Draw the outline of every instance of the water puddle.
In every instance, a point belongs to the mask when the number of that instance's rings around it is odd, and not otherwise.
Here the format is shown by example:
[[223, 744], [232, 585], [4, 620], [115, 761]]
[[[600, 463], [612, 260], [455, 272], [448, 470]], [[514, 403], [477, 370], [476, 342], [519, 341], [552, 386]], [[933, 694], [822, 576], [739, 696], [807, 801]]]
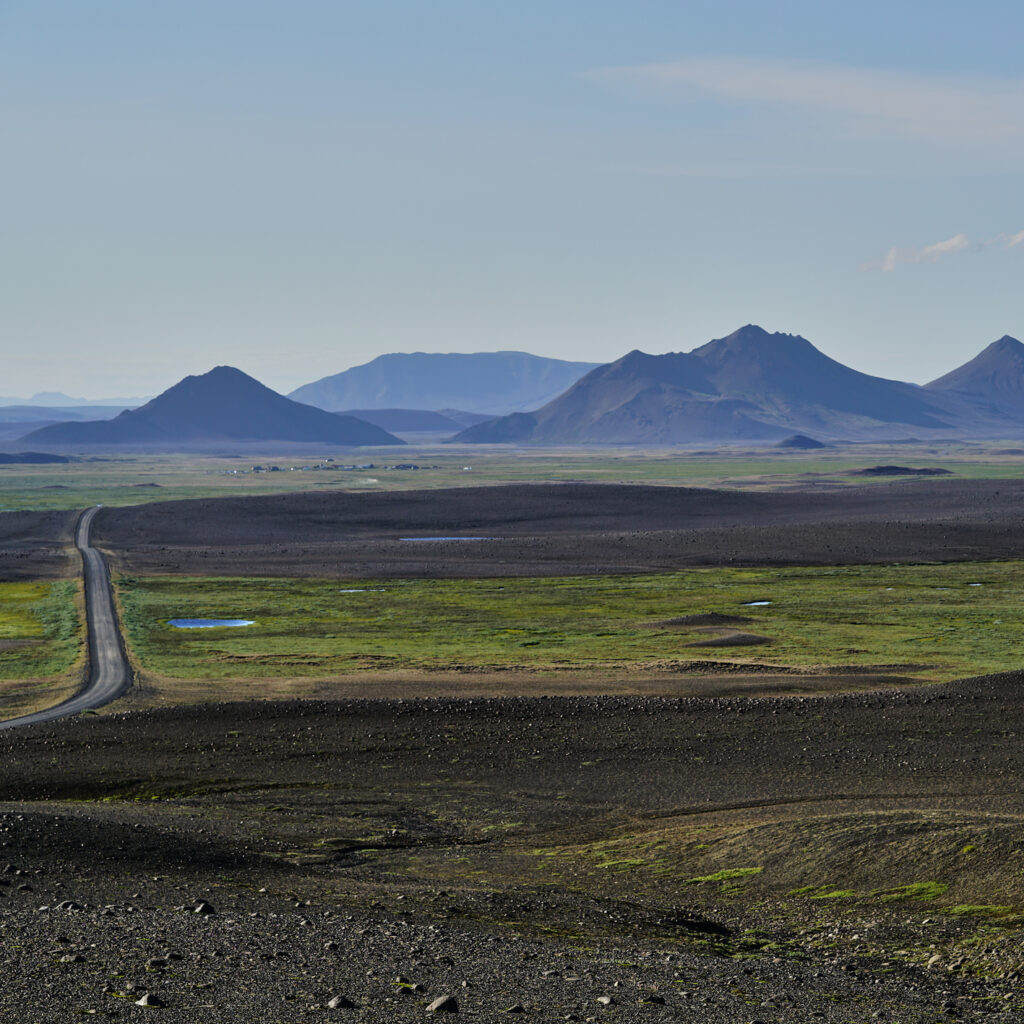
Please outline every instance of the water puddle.
[[398, 539], [403, 542], [441, 542], [464, 541], [478, 541], [497, 540], [497, 537], [481, 536], [426, 536], [422, 537], [402, 537]]
[[168, 620], [168, 624], [176, 628], [184, 629], [230, 627], [240, 627], [254, 624], [255, 620], [229, 619], [206, 619], [191, 618], [187, 619], [174, 619]]
[[340, 593], [363, 593], [370, 592], [374, 593], [385, 592], [383, 588], [345, 588], [338, 591]]
[[772, 601], [768, 600], [756, 600], [754, 601], [745, 602], [741, 605], [744, 607], [755, 607], [768, 606], [772, 604]]

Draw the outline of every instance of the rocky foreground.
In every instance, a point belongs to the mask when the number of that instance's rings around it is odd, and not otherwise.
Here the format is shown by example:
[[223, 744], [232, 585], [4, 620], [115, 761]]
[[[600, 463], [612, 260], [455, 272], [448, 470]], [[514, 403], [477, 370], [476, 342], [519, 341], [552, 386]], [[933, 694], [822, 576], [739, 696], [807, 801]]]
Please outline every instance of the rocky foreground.
[[0, 825], [0, 1019], [22, 1022], [78, 1021], [84, 1015], [176, 1021], [412, 1020], [446, 1012], [476, 1019], [741, 1022], [925, 1022], [1024, 1019], [1022, 884], [1022, 675], [1011, 674], [935, 688], [822, 698], [733, 699], [569, 698], [250, 703], [95, 716], [17, 731], [1, 736]]
[[[510, 1014], [545, 1020], [743, 1022], [1021, 1020], [1015, 982], [971, 982], [944, 969], [912, 968], [879, 957], [696, 953], [672, 941], [650, 942], [602, 935], [578, 942], [518, 933], [515, 929], [453, 920], [442, 911], [446, 897], [439, 893], [436, 913], [355, 908], [338, 899], [303, 900], [280, 890], [262, 892], [210, 878], [168, 879], [134, 878], [135, 892], [113, 901], [95, 882], [54, 869], [40, 875], [29, 866], [29, 875], [5, 874], [2, 1012], [12, 1022], [78, 1021], [84, 1015], [143, 1020], [149, 1011], [168, 1021], [290, 1021], [333, 1018], [367, 1021], [420, 1020], [431, 1013], [457, 1013], [474, 1019], [495, 1020]], [[25, 826], [17, 815], [6, 815], [5, 827]]]

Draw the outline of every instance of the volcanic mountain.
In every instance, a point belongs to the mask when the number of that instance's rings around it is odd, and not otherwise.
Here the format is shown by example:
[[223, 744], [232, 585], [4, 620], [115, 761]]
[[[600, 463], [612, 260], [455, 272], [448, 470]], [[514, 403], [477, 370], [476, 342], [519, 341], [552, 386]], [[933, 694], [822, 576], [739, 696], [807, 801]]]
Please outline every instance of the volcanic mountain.
[[974, 358], [951, 372], [924, 386], [926, 390], [936, 395], [959, 400], [972, 407], [978, 415], [995, 418], [1009, 417], [1020, 423], [1024, 422], [1024, 344], [1007, 334], [988, 346]]
[[300, 387], [289, 395], [293, 399], [331, 410], [358, 409], [468, 410], [493, 416], [536, 408], [557, 397], [585, 374], [600, 364], [566, 361], [541, 357], [522, 352], [502, 351], [475, 353], [393, 353], [380, 356], [370, 362]]
[[897, 437], [913, 434], [956, 433], [949, 403], [915, 385], [862, 374], [828, 357], [801, 336], [768, 332], [751, 324], [688, 353], [650, 355], [636, 351], [589, 373], [558, 398], [534, 412], [499, 418], [461, 432], [453, 440], [478, 443], [511, 442], [557, 443], [574, 442], [665, 444], [720, 440], [778, 440], [798, 432], [833, 438]]
[[404, 443], [383, 429], [353, 417], [337, 415], [285, 398], [236, 368], [221, 365], [204, 374], [187, 377], [138, 409], [126, 411], [108, 421], [56, 423], [26, 435], [34, 444], [89, 445], [190, 444], [232, 441], [275, 441], [326, 442], [343, 445], [391, 445]]

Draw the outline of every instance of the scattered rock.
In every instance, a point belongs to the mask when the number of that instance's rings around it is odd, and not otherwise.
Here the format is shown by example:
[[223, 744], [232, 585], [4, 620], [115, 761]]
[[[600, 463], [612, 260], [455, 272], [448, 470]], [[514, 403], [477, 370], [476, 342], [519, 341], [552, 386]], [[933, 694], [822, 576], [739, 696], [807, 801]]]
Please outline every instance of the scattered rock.
[[201, 915], [214, 915], [216, 912], [215, 908], [205, 900], [200, 900], [193, 909], [193, 913]]
[[135, 1001], [134, 1005], [146, 1007], [164, 1007], [166, 1004], [157, 996], [151, 993], [146, 993]]
[[431, 1013], [455, 1013], [459, 1012], [459, 1006], [457, 1001], [453, 996], [447, 995], [442, 995], [428, 1005], [427, 1011]]
[[357, 1004], [350, 1000], [345, 995], [336, 995], [327, 1002], [328, 1009], [355, 1009]]

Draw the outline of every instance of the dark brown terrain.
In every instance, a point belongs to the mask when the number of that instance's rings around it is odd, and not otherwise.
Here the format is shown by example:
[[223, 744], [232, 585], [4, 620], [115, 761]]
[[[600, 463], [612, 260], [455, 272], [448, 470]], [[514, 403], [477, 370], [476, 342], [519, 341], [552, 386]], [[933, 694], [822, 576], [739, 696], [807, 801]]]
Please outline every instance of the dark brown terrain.
[[77, 565], [69, 557], [69, 551], [73, 550], [74, 528], [79, 512], [67, 511], [24, 512], [0, 512], [0, 580], [11, 581], [63, 578], [76, 571]]
[[[949, 561], [1017, 558], [1024, 556], [1024, 481], [974, 481], [929, 479], [840, 489], [761, 492], [595, 484], [544, 484], [369, 494], [303, 493], [264, 497], [187, 501], [104, 509], [95, 520], [94, 537], [122, 570], [141, 573], [244, 574], [335, 576], [488, 576], [660, 571], [692, 565], [850, 564], [907, 561]], [[496, 538], [473, 542], [410, 543], [399, 538], [434, 535]]]
[[[759, 701], [600, 698], [249, 704], [111, 715], [4, 734], [0, 859], [11, 865], [0, 877], [7, 965], [1, 1004], [13, 1021], [73, 1020], [88, 1010], [134, 1020], [132, 1001], [148, 990], [167, 1004], [162, 1020], [294, 1021], [320, 1017], [337, 994], [359, 1006], [343, 1014], [358, 1020], [420, 1020], [426, 1003], [449, 992], [472, 1019], [493, 1020], [518, 1003], [530, 1018], [709, 1022], [1019, 1020], [1024, 1007], [1015, 979], [1024, 952], [1017, 919], [987, 922], [985, 904], [1019, 905], [1024, 891], [1019, 868], [1024, 677], [1016, 674], [918, 693]], [[976, 905], [973, 917], [916, 901], [897, 887], [939, 878], [951, 885], [941, 904]], [[752, 866], [761, 872], [734, 884], [688, 880]], [[786, 894], [803, 886], [845, 893], [824, 902]], [[217, 913], [194, 913], [204, 899]]]
[[[1024, 1020], [1024, 862], [1024, 673], [1012, 673], [943, 685], [809, 698], [594, 696], [253, 702], [132, 711], [132, 696], [108, 713], [0, 733], [1, 1018], [22, 1022], [78, 1021], [83, 1015], [176, 1021], [422, 1020], [433, 1000], [450, 994], [469, 1018], [646, 1022], [898, 1024]], [[96, 519], [95, 540], [131, 571], [337, 573], [456, 575], [670, 568], [684, 564], [807, 562], [1020, 557], [1022, 483], [928, 479], [832, 491], [748, 493], [571, 485], [369, 495], [301, 495], [104, 509]], [[0, 522], [8, 545], [42, 568], [52, 564], [67, 522], [41, 515]], [[411, 544], [397, 538], [432, 534], [508, 537], [494, 542]], [[147, 993], [167, 1005], [151, 1011], [133, 1004]]]

